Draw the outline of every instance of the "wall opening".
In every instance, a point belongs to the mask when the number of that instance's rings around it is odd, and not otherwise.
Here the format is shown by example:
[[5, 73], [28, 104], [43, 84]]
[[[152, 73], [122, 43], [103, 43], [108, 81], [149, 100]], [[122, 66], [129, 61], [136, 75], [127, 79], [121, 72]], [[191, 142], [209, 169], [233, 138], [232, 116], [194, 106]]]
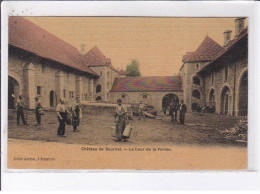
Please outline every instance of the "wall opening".
[[16, 106], [15, 99], [18, 99], [19, 93], [19, 86], [18, 81], [13, 78], [10, 76], [8, 76], [8, 109], [15, 109]]
[[221, 114], [228, 114], [230, 110], [229, 107], [231, 105], [231, 101], [230, 90], [227, 86], [225, 86], [222, 91], [221, 98]]
[[192, 91], [192, 96], [197, 99], [200, 99], [200, 94], [199, 90], [196, 89]]
[[242, 77], [240, 84], [239, 91], [239, 108], [238, 106], [239, 110], [238, 110], [239, 112], [239, 116], [247, 116], [248, 112], [248, 72], [246, 71]]
[[50, 92], [50, 107], [54, 107], [55, 97], [54, 92], [52, 89]]
[[209, 108], [211, 113], [214, 113], [216, 109], [215, 94], [215, 90], [213, 89], [210, 90], [209, 101]]
[[96, 93], [100, 93], [101, 91], [101, 85], [97, 85], [96, 88]]
[[99, 97], [96, 97], [96, 101], [102, 101], [102, 97], [101, 96], [97, 96]]
[[200, 79], [199, 78], [195, 76], [194, 78], [193, 76], [193, 84], [200, 86]]
[[162, 106], [163, 110], [168, 109], [170, 104], [172, 101], [173, 99], [178, 105], [179, 103], [179, 99], [177, 95], [173, 94], [166, 94], [162, 99]]

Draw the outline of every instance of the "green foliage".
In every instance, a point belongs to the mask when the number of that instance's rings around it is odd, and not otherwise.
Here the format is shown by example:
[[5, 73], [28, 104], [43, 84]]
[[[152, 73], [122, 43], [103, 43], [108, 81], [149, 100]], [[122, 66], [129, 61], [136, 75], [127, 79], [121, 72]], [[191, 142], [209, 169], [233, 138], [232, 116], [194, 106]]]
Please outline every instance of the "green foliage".
[[139, 63], [135, 58], [131, 63], [127, 65], [126, 70], [126, 75], [129, 76], [133, 76], [131, 77], [137, 76], [141, 76], [141, 74], [139, 70]]

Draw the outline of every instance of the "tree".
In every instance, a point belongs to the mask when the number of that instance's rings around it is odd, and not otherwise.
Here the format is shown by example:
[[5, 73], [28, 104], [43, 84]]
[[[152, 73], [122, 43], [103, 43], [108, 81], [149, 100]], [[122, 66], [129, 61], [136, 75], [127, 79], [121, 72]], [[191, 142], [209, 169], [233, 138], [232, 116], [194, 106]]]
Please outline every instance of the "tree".
[[132, 60], [130, 64], [127, 65], [126, 70], [126, 76], [133, 76], [131, 77], [137, 76], [141, 76], [141, 74], [139, 70], [139, 62], [135, 59], [133, 60]]

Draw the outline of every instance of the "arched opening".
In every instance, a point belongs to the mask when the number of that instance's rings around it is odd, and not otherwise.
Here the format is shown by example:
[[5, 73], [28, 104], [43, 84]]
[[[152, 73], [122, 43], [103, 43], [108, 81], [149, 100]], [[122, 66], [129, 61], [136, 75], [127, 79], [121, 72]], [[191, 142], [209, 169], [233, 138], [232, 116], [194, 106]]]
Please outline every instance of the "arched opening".
[[97, 85], [96, 88], [96, 93], [100, 93], [101, 91], [101, 85]]
[[194, 78], [193, 76], [193, 84], [200, 86], [200, 79], [199, 78], [195, 76]]
[[173, 99], [178, 105], [179, 103], [179, 99], [177, 95], [173, 94], [166, 94], [162, 99], [162, 107], [164, 111], [165, 109], [169, 108], [169, 106]]
[[15, 99], [18, 99], [19, 93], [19, 83], [15, 79], [10, 76], [8, 76], [8, 109], [15, 109], [16, 106]]
[[50, 92], [50, 107], [54, 107], [55, 97], [54, 92], [52, 89]]
[[101, 96], [97, 96], [99, 97], [96, 97], [96, 101], [102, 101], [102, 97]]
[[215, 98], [215, 90], [213, 89], [210, 90], [209, 99], [209, 111], [212, 113], [214, 113], [216, 108], [214, 107], [216, 107]]
[[200, 94], [199, 90], [196, 89], [192, 91], [192, 96], [197, 99], [200, 99]]
[[239, 116], [247, 116], [248, 112], [248, 71], [246, 71], [242, 77], [240, 82], [239, 93]]
[[225, 86], [222, 91], [221, 96], [221, 114], [228, 114], [230, 110], [229, 109], [230, 104], [231, 106], [231, 102], [230, 89], [226, 86]]

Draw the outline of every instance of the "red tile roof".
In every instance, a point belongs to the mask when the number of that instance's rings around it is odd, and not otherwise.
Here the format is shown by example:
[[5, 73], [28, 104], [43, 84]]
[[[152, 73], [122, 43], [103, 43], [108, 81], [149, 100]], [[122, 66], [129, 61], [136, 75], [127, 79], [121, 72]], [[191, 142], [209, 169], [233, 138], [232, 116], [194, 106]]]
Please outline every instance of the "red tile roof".
[[18, 17], [11, 16], [9, 19], [9, 45], [11, 45], [25, 50], [47, 59], [55, 61], [61, 64], [78, 70], [87, 73], [98, 76], [94, 71], [85, 65], [84, 57], [80, 53], [77, 49], [69, 44], [50, 33], [29, 21], [22, 17]]
[[244, 38], [247, 38], [248, 34], [248, 27], [245, 27], [233, 40], [229, 41], [229, 42], [222, 51], [218, 53], [214, 60], [212, 61], [201, 69], [198, 73], [200, 73], [204, 71], [210, 66], [216, 62], [214, 61], [216, 61], [220, 58], [236, 45], [238, 42]]
[[87, 66], [91, 67], [92, 66], [107, 66], [111, 68], [113, 70], [117, 72], [119, 71], [115, 68], [113, 66], [111, 63], [111, 59], [106, 57], [100, 50], [97, 46], [94, 46], [93, 48], [84, 55], [85, 61], [87, 65]]
[[156, 76], [152, 77], [122, 77], [116, 78], [112, 87], [111, 92], [147, 92], [152, 91], [150, 92], [165, 91], [182, 91], [182, 78], [179, 76]]
[[205, 61], [209, 61], [214, 60], [217, 54], [223, 50], [223, 47], [222, 47], [212, 39], [211, 38], [207, 36], [203, 41], [200, 46], [199, 46], [195, 52], [187, 52], [183, 57], [182, 61], [184, 62], [188, 62]]

